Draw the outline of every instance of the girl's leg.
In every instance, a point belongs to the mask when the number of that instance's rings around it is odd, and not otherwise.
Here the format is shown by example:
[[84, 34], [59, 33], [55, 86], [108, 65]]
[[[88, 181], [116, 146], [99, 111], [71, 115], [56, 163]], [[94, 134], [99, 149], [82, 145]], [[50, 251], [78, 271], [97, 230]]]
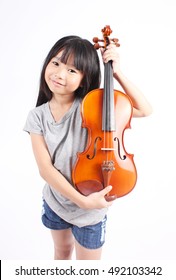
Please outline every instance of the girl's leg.
[[97, 249], [88, 249], [82, 246], [75, 240], [75, 244], [76, 258], [78, 260], [99, 260], [101, 259], [102, 247], [101, 247]]
[[54, 259], [57, 260], [69, 260], [72, 258], [72, 254], [74, 247], [74, 240], [71, 229], [69, 228], [70, 229], [58, 230], [51, 230], [52, 237], [54, 242]]

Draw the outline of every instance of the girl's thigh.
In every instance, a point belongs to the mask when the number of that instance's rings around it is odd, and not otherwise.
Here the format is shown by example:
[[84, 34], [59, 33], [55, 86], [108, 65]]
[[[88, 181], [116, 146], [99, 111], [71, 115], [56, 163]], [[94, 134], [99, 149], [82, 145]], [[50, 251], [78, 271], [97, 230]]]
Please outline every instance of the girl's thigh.
[[71, 246], [71, 248], [74, 244], [74, 238], [72, 232], [70, 228], [66, 229], [60, 230], [51, 230], [51, 234], [53, 239], [55, 248], [57, 249], [61, 248], [59, 249], [67, 248]]
[[101, 247], [97, 249], [90, 249], [86, 248], [81, 245], [75, 240], [75, 245], [76, 259], [79, 260], [100, 260], [101, 258], [102, 251], [102, 247]]

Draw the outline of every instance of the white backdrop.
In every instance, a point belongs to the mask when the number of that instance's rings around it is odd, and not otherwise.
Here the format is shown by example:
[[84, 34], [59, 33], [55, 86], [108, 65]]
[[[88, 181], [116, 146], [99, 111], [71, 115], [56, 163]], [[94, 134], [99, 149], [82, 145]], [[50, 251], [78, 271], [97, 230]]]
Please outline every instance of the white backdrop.
[[119, 52], [121, 56], [121, 67], [126, 76], [136, 84], [144, 93], [153, 106], [154, 112], [150, 117], [132, 120], [132, 128], [125, 133], [125, 140], [127, 152], [134, 153], [138, 174], [138, 181], [134, 190], [128, 195], [115, 201], [108, 213], [107, 236], [102, 259], [107, 260], [145, 259], [170, 260], [176, 259], [176, 205], [175, 200], [176, 176], [175, 165], [176, 149], [175, 122], [176, 118], [174, 97], [176, 93], [175, 76], [176, 54], [175, 28], [176, 24], [175, 15], [176, 9], [174, 0], [156, 0], [150, 1], [132, 0], [112, 0], [106, 1], [98, 0], [86, 2], [81, 0], [14, 0], [0, 0], [0, 68], [1, 90], [0, 127], [1, 131], [0, 146], [0, 259], [17, 260], [48, 260], [53, 258], [53, 250], [50, 232], [44, 228], [40, 220], [41, 210], [41, 195], [44, 182], [39, 176], [32, 152], [29, 135], [22, 131], [29, 110], [33, 108], [36, 102], [39, 78], [43, 60], [52, 46], [60, 37], [73, 34], [81, 36], [91, 40], [95, 36], [101, 36], [101, 30], [105, 25], [109, 24], [113, 30], [112, 36], [119, 38], [121, 45]]

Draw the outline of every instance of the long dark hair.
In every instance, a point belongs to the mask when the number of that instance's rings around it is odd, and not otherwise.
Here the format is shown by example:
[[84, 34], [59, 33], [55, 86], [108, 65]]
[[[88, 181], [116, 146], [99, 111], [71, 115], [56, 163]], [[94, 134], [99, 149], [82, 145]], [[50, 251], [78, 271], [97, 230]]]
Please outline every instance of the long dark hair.
[[68, 59], [70, 55], [74, 54], [74, 65], [78, 70], [83, 72], [84, 76], [83, 77], [82, 86], [78, 88], [75, 92], [75, 96], [78, 96], [82, 98], [90, 91], [94, 89], [99, 88], [100, 84], [101, 77], [100, 66], [99, 58], [97, 52], [89, 41], [81, 38], [77, 36], [66, 36], [57, 41], [48, 54], [44, 62], [43, 67], [41, 73], [39, 91], [37, 102], [35, 106], [39, 106], [49, 101], [52, 97], [52, 93], [48, 87], [45, 80], [45, 70], [48, 64], [51, 60], [54, 57], [63, 49], [63, 53], [61, 58], [61, 62], [66, 64]]

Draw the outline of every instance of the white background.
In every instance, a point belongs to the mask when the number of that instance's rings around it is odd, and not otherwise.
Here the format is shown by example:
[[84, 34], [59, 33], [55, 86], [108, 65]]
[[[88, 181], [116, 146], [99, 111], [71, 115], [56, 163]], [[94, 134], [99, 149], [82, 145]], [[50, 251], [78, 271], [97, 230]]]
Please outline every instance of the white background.
[[176, 173], [175, 168], [176, 148], [175, 123], [176, 119], [175, 106], [176, 87], [175, 83], [176, 47], [176, 22], [175, 17], [176, 9], [174, 0], [156, 0], [150, 1], [132, 0], [112, 0], [104, 1], [96, 0], [87, 2], [82, 0], [14, 0], [0, 0], [0, 75], [1, 85], [0, 128], [1, 132], [0, 143], [0, 258], [10, 260], [53, 260], [53, 247], [50, 233], [42, 224], [40, 220], [42, 199], [41, 195], [44, 182], [39, 176], [32, 152], [29, 135], [22, 131], [29, 110], [35, 107], [40, 73], [43, 61], [53, 44], [61, 37], [68, 35], [78, 35], [91, 40], [95, 36], [101, 36], [101, 30], [106, 24], [110, 25], [113, 31], [112, 37], [119, 37], [121, 45], [119, 51], [121, 58], [121, 67], [126, 76], [136, 84], [144, 93], [153, 106], [154, 112], [149, 118], [133, 119], [131, 123], [132, 129], [125, 133], [126, 148], [128, 152], [133, 153], [138, 172], [138, 180], [135, 189], [128, 195], [115, 201], [108, 214], [107, 235], [102, 260], [176, 260], [176, 202]]

